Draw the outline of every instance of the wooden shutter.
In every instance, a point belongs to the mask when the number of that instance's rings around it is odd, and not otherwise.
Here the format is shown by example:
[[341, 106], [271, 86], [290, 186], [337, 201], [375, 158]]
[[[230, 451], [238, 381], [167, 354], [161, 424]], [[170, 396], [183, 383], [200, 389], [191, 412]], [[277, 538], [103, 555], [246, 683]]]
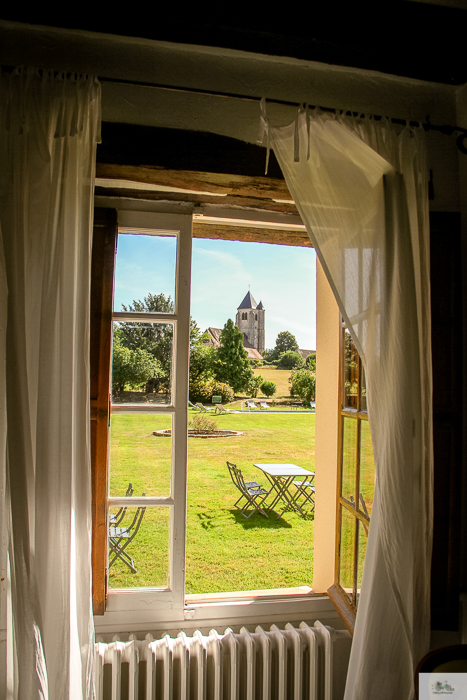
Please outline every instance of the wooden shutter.
[[91, 281], [90, 363], [91, 432], [92, 496], [92, 558], [93, 580], [93, 610], [95, 615], [103, 615], [105, 611], [107, 547], [107, 516], [106, 511], [108, 488], [108, 471], [107, 467], [109, 436], [110, 406], [110, 371], [111, 367], [113, 286], [115, 255], [117, 236], [117, 214], [115, 210], [107, 209], [96, 209], [94, 218]]

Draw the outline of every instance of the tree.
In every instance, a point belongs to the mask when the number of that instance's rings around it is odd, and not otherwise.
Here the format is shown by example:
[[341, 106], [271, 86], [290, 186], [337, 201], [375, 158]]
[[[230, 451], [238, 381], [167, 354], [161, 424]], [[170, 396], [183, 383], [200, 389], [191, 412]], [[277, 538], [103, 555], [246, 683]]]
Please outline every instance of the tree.
[[245, 388], [253, 375], [248, 359], [246, 351], [243, 346], [243, 334], [235, 326], [232, 320], [229, 319], [222, 330], [220, 338], [220, 346], [217, 350], [217, 358], [215, 364], [215, 375], [218, 381], [227, 383], [233, 388], [234, 392], [238, 392]]
[[289, 381], [291, 385], [291, 395], [300, 397], [305, 403], [315, 399], [316, 385], [316, 375], [305, 368], [303, 368], [292, 371]]
[[293, 369], [303, 367], [305, 363], [300, 353], [293, 351], [288, 351], [281, 354], [279, 361], [277, 366], [283, 369]]
[[276, 339], [276, 343], [275, 348], [279, 357], [281, 353], [289, 351], [297, 351], [299, 346], [294, 335], [288, 331], [284, 331], [279, 333]]
[[150, 353], [145, 350], [140, 348], [130, 349], [122, 345], [121, 333], [121, 329], [115, 327], [114, 331], [112, 361], [112, 385], [113, 391], [123, 391], [128, 384], [131, 388], [138, 389], [152, 377], [160, 377], [164, 374], [160, 364]]
[[[166, 390], [170, 387], [173, 350], [173, 326], [170, 322], [162, 323], [139, 322], [121, 322], [118, 327], [121, 332], [121, 344], [131, 350], [141, 349], [149, 353], [157, 360], [162, 371], [154, 374], [147, 379], [146, 392], [154, 391], [158, 392], [161, 388]], [[139, 312], [151, 312], [174, 313], [174, 304], [171, 296], [166, 297], [163, 293], [155, 294], [150, 293], [141, 300], [134, 300], [130, 306], [121, 305], [124, 311]], [[190, 349], [197, 344], [201, 334], [196, 322], [190, 318]]]
[[268, 398], [273, 396], [276, 391], [276, 384], [271, 381], [267, 380], [262, 383], [260, 388], [262, 393]]
[[248, 383], [245, 388], [247, 395], [251, 396], [252, 398], [256, 398], [259, 390], [264, 380], [262, 375], [253, 376]]
[[306, 368], [313, 372], [316, 372], [316, 352], [312, 352], [307, 356], [306, 361]]

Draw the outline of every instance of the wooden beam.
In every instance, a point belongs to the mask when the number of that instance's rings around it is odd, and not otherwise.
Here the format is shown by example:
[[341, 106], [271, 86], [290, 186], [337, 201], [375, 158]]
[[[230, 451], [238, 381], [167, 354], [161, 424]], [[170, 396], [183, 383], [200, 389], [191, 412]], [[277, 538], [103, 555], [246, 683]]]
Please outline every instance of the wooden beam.
[[209, 194], [234, 195], [250, 198], [272, 200], [287, 200], [293, 204], [290, 194], [284, 181], [266, 177], [255, 177], [218, 173], [172, 170], [157, 166], [140, 166], [97, 163], [96, 170], [96, 177], [113, 180], [124, 180], [141, 183], [194, 191]]
[[313, 247], [308, 235], [306, 231], [292, 231], [253, 227], [245, 227], [214, 224], [203, 222], [197, 222], [195, 218], [193, 222], [193, 237], [198, 238], [217, 239], [275, 244], [280, 245], [308, 247]]
[[356, 617], [356, 609], [351, 603], [347, 595], [340, 585], [337, 583], [328, 588], [327, 593], [340, 617], [349, 633], [350, 633], [353, 637]]

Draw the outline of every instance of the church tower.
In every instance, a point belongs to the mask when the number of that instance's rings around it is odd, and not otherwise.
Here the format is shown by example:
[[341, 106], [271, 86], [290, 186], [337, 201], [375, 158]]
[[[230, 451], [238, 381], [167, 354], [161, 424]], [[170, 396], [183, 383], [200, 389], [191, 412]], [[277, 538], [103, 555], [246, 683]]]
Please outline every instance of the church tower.
[[258, 305], [249, 291], [237, 309], [236, 320], [235, 324], [246, 337], [251, 346], [256, 349], [262, 354], [265, 348], [265, 310], [261, 301]]

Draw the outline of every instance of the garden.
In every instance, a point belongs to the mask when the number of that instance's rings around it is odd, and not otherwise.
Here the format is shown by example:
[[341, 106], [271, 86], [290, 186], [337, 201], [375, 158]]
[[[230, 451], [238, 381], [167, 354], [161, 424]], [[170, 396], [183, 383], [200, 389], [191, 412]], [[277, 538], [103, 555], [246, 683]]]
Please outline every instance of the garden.
[[[264, 474], [253, 466], [254, 462], [293, 463], [314, 472], [314, 440], [315, 416], [313, 412], [268, 414], [259, 410], [255, 413], [234, 413], [213, 418], [220, 428], [243, 432], [240, 436], [214, 440], [189, 439], [187, 501], [186, 593], [206, 593], [279, 588], [311, 585], [313, 566], [313, 513], [303, 517], [292, 511], [286, 511], [279, 519], [273, 512], [268, 519], [257, 512], [247, 520], [234, 505], [240, 495], [230, 478], [226, 461], [235, 463], [242, 471], [246, 480], [254, 480], [266, 486]], [[112, 496], [123, 496], [131, 481], [135, 495], [167, 496], [170, 492], [171, 438], [154, 436], [154, 431], [171, 428], [169, 415], [118, 413], [111, 417], [111, 449], [110, 492]], [[169, 552], [170, 507], [147, 508], [137, 536], [128, 549], [136, 564], [136, 573], [117, 560], [110, 569], [109, 588], [144, 587], [167, 587]], [[134, 509], [128, 509], [125, 518], [131, 521]], [[190, 408], [190, 419], [197, 413]]]

